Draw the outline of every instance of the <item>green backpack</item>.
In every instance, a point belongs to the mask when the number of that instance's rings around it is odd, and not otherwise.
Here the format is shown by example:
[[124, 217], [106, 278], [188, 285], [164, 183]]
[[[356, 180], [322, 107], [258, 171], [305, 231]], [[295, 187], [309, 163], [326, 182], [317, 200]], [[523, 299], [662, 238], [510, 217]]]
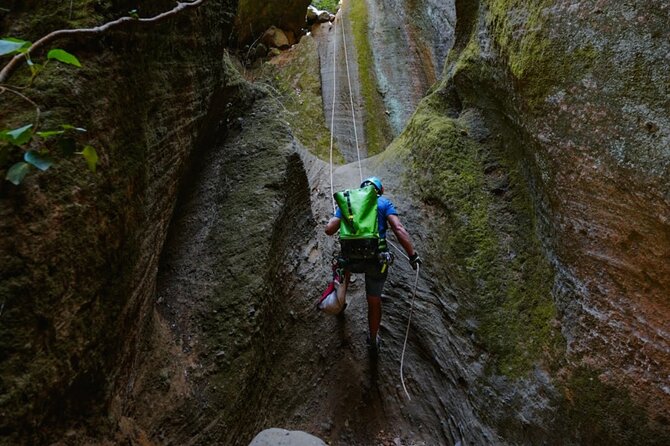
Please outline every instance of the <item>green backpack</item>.
[[370, 185], [357, 189], [348, 189], [333, 194], [342, 214], [340, 229], [340, 242], [342, 255], [345, 259], [356, 260], [367, 260], [377, 258], [379, 247], [377, 191], [374, 186]]

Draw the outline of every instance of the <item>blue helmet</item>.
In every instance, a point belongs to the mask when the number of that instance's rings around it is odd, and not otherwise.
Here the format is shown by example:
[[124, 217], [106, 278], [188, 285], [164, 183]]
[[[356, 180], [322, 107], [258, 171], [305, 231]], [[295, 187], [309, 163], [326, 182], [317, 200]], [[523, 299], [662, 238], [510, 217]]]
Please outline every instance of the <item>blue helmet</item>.
[[370, 177], [366, 179], [361, 183], [360, 187], [364, 187], [368, 185], [372, 185], [374, 186], [376, 190], [378, 195], [381, 196], [383, 193], [384, 189], [382, 183], [380, 179], [376, 177]]

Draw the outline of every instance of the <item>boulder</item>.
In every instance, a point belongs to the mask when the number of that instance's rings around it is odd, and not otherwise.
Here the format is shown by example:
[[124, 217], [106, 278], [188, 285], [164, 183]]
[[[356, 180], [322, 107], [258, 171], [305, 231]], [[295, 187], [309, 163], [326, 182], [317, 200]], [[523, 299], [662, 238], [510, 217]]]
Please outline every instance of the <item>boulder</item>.
[[294, 32], [289, 30], [290, 31], [286, 31], [285, 34], [289, 43], [290, 46], [295, 45], [298, 41]]
[[320, 11], [315, 7], [311, 5], [310, 5], [307, 10], [306, 17], [307, 23], [311, 23], [315, 22], [318, 18], [319, 13]]
[[327, 11], [319, 11], [318, 16], [318, 21], [322, 23], [325, 22], [327, 22], [331, 20], [331, 16], [332, 14]]
[[260, 432], [252, 441], [249, 446], [326, 446], [326, 443], [314, 436], [301, 431], [289, 431], [284, 429], [272, 428]]
[[240, 47], [255, 41], [261, 31], [273, 25], [285, 30], [291, 30], [298, 34], [305, 25], [305, 12], [311, 0], [290, 0], [276, 1], [254, 0], [239, 0], [235, 20], [235, 29], [237, 36], [237, 42]]
[[274, 26], [272, 26], [266, 30], [261, 39], [262, 43], [268, 47], [281, 48], [286, 48], [290, 46], [290, 44], [287, 35], [280, 29]]
[[308, 24], [321, 23], [332, 21], [335, 19], [335, 15], [326, 10], [320, 10], [311, 5], [308, 8], [306, 16], [306, 20]]

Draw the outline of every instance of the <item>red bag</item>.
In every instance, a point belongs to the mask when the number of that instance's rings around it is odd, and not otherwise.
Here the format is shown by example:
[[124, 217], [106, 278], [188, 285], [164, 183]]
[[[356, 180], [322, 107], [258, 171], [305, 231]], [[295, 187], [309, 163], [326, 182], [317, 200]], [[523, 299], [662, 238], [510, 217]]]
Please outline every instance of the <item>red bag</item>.
[[335, 315], [341, 313], [346, 305], [346, 285], [343, 284], [344, 278], [343, 271], [339, 268], [337, 262], [333, 266], [333, 278], [326, 288], [317, 304], [318, 309], [326, 313]]

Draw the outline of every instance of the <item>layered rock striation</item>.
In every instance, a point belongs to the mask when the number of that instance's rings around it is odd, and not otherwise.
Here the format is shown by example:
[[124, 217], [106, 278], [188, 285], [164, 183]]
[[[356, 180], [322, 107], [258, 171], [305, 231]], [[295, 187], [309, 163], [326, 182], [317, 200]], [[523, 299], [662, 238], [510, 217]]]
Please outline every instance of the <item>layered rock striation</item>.
[[[68, 70], [52, 64], [36, 78], [33, 87], [23, 91], [41, 106], [44, 129], [64, 122], [87, 128], [86, 141], [97, 148], [100, 158], [97, 174], [92, 174], [76, 159], [61, 161], [47, 172], [31, 174], [19, 188], [3, 182], [0, 191], [0, 253], [0, 292], [2, 308], [0, 318], [0, 374], [2, 383], [0, 405], [0, 435], [10, 444], [50, 442], [76, 420], [107, 411], [113, 391], [131, 372], [139, 329], [150, 315], [158, 261], [183, 173], [194, 153], [207, 141], [211, 103], [219, 107], [234, 99], [238, 92], [221, 57], [231, 31], [232, 3], [214, 1], [193, 12], [147, 27], [131, 24], [96, 39], [64, 40], [53, 43], [77, 55], [84, 68]], [[7, 34], [33, 41], [54, 29], [97, 25], [127, 14], [127, 8], [116, 9], [108, 2], [77, 1], [56, 7], [43, 1], [17, 7], [2, 17]], [[21, 101], [12, 101], [3, 93], [0, 119], [11, 129], [32, 118], [32, 109]], [[154, 2], [139, 13], [145, 17], [173, 8], [173, 2]], [[25, 67], [9, 80], [20, 87], [28, 80]], [[33, 54], [35, 61], [41, 61], [45, 54]], [[208, 31], [187, 33], [183, 29]]]

